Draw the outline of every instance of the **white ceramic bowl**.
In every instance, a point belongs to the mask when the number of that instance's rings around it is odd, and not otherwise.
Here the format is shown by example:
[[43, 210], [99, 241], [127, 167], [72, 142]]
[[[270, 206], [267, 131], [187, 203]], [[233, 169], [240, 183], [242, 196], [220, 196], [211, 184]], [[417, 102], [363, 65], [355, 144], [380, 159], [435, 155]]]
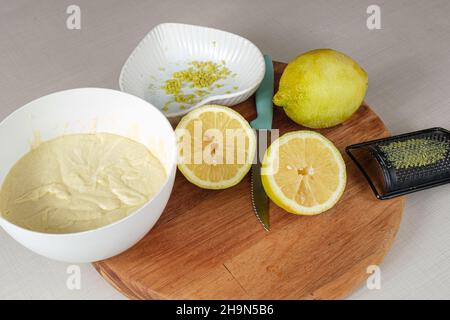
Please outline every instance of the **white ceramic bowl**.
[[35, 232], [19, 227], [0, 217], [0, 224], [7, 233], [27, 248], [39, 254], [52, 259], [68, 262], [90, 262], [105, 259], [123, 252], [141, 239], [155, 224], [165, 207], [173, 186], [176, 170], [176, 141], [172, 127], [163, 114], [147, 102], [137, 97], [116, 90], [89, 88], [83, 88], [54, 93], [32, 101], [16, 111], [0, 123], [0, 184], [16, 162], [30, 150], [30, 145], [37, 134], [43, 142], [64, 134], [102, 132], [117, 134], [137, 141], [145, 145], [160, 159], [166, 170], [168, 178], [161, 190], [142, 208], [123, 219], [109, 225], [97, 229], [84, 232], [67, 234], [50, 234]]
[[[120, 75], [119, 84], [121, 90], [140, 97], [158, 107], [169, 119], [179, 118], [193, 108], [209, 103], [231, 106], [246, 100], [255, 92], [264, 77], [265, 67], [263, 55], [255, 45], [246, 39], [232, 33], [205, 27], [174, 23], [164, 23], [157, 26], [150, 31], [131, 54], [123, 67]], [[213, 61], [217, 63], [224, 61], [226, 66], [237, 76], [226, 78], [223, 87], [214, 89], [211, 94], [203, 96], [201, 101], [183, 110], [179, 110], [180, 104], [172, 103], [165, 112], [163, 108], [169, 97], [161, 87], [167, 79], [171, 78], [173, 72], [185, 69], [190, 61]]]

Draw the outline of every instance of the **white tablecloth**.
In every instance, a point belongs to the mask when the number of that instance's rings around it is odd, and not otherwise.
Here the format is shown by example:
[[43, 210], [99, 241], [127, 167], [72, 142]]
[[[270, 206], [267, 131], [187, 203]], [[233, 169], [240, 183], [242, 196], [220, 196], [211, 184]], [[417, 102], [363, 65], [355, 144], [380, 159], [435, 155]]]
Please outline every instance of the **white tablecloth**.
[[[366, 27], [367, 7], [374, 2], [366, 0], [267, 1], [251, 0], [165, 1], [103, 1], [0, 0], [0, 120], [23, 104], [40, 96], [63, 89], [88, 86], [117, 88], [120, 69], [133, 48], [152, 27], [161, 22], [181, 22], [215, 27], [239, 34], [251, 40], [264, 52], [269, 53], [278, 61], [288, 61], [298, 54], [314, 48], [327, 47], [343, 51], [356, 59], [369, 73], [369, 87], [366, 100], [382, 118], [394, 134], [436, 126], [450, 128], [450, 0], [379, 0], [375, 2], [381, 7], [381, 30], [370, 30]], [[363, 286], [352, 295], [350, 299], [433, 298], [450, 298], [450, 185], [409, 196], [400, 231], [392, 249], [381, 266], [381, 290], [369, 290]], [[0, 229], [0, 298], [65, 298], [86, 299], [93, 298], [120, 299], [124, 297], [105, 282], [90, 265], [81, 265], [81, 290], [67, 290], [67, 264], [54, 262], [38, 256], [22, 247]], [[81, 30], [67, 30], [66, 25], [66, 8], [74, 2], [81, 7]]]

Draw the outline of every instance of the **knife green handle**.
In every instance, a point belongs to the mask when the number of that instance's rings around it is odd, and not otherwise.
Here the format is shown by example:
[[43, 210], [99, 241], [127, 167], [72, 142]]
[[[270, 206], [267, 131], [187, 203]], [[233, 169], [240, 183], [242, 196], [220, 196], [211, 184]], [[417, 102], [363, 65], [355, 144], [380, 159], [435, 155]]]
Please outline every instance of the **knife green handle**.
[[274, 71], [273, 66], [272, 59], [270, 55], [264, 55], [265, 65], [265, 74], [260, 86], [257, 91], [255, 96], [256, 101], [257, 117], [251, 122], [251, 126], [255, 129], [272, 129], [273, 105], [272, 101], [274, 92]]

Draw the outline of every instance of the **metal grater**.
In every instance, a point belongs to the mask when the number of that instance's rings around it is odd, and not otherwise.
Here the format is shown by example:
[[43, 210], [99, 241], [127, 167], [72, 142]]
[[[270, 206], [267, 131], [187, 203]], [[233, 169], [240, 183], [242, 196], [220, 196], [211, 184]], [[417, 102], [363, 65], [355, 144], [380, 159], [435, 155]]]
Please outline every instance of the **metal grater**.
[[346, 148], [346, 152], [365, 176], [377, 198], [383, 200], [450, 183], [450, 131], [440, 128], [432, 128], [423, 130], [357, 144], [351, 145]]

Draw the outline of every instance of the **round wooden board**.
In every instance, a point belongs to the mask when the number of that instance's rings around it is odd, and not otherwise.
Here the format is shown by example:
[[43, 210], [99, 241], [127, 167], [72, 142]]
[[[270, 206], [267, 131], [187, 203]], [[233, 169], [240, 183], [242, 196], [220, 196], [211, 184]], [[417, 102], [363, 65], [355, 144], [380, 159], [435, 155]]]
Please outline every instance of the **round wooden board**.
[[[343, 298], [360, 285], [368, 276], [366, 272], [368, 266], [380, 264], [392, 244], [399, 227], [405, 202], [404, 197], [386, 201], [380, 201], [376, 199], [362, 175], [344, 153], [345, 145], [383, 137], [389, 134], [382, 121], [367, 105], [363, 105], [353, 117], [342, 125], [320, 131], [336, 144], [343, 154], [347, 165], [348, 182], [344, 196], [334, 208], [318, 216], [302, 217], [290, 214], [270, 203], [271, 231], [266, 233], [256, 218], [251, 204], [249, 176], [235, 187], [222, 191], [203, 190], [191, 184], [178, 172], [171, 199], [157, 224], [137, 245], [120, 255], [94, 264], [99, 273], [127, 297], [137, 299], [322, 299]], [[280, 134], [302, 128], [287, 118], [282, 109], [275, 107], [273, 128], [280, 128]], [[253, 97], [235, 108], [249, 120], [255, 118], [255, 106]], [[286, 64], [274, 63], [276, 84]]]

